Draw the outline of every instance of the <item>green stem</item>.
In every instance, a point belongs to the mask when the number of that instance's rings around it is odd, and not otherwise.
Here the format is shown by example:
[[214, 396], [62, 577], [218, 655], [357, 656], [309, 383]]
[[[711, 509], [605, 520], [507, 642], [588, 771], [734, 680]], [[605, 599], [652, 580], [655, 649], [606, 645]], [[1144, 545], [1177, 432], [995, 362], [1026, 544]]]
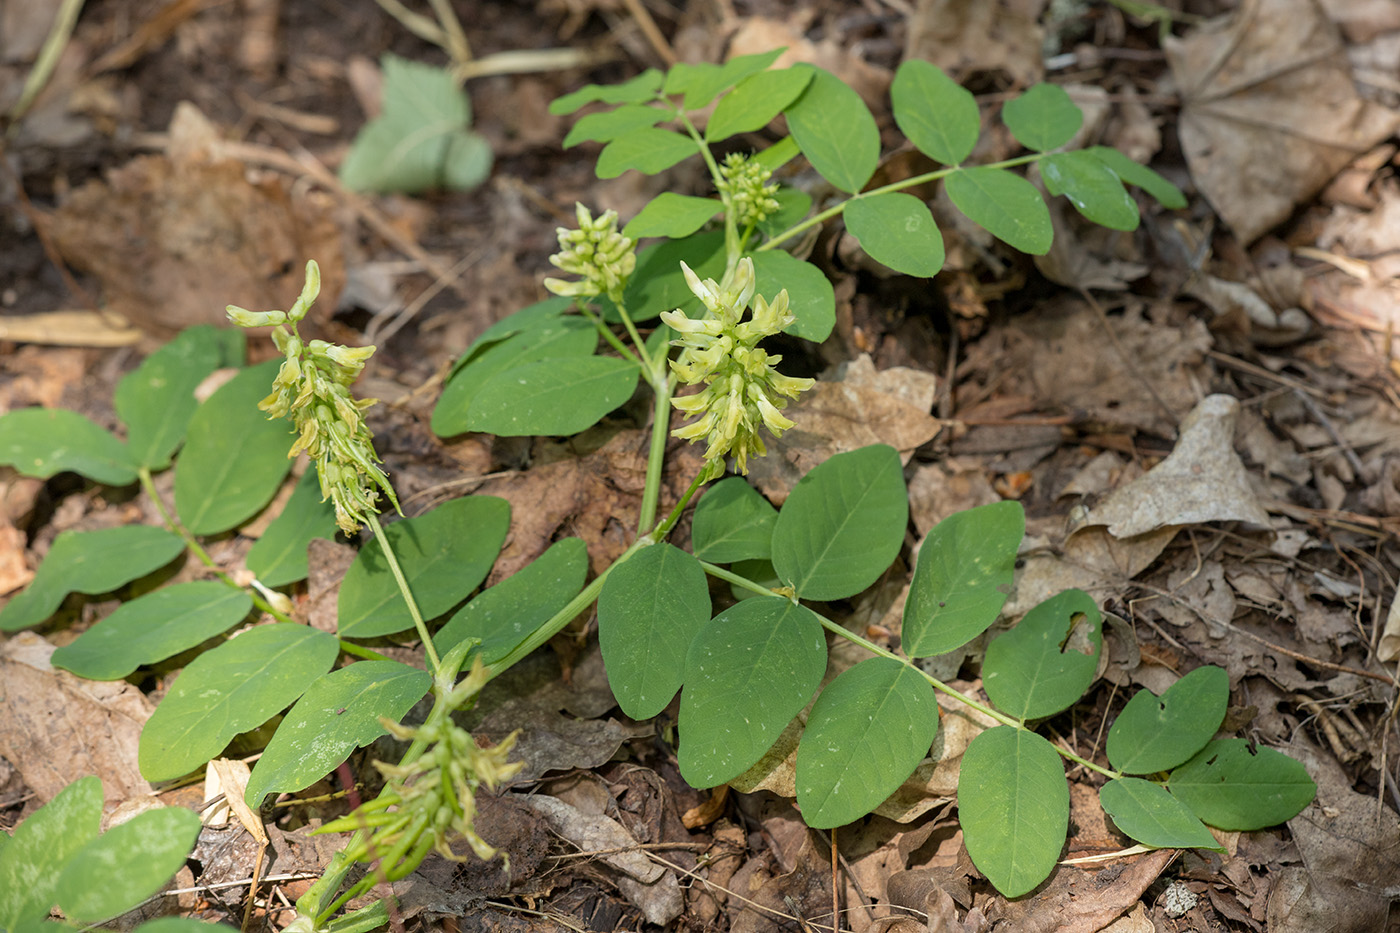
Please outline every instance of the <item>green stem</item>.
[[620, 294], [616, 297], [610, 296], [635, 347], [645, 375], [651, 383], [656, 368], [644, 341], [627, 311]]
[[391, 660], [386, 656], [363, 646], [341, 639], [339, 643], [341, 651], [347, 654], [367, 660]]
[[726, 286], [731, 282], [739, 260], [742, 254], [742, 244], [737, 227], [737, 220], [732, 209], [730, 197], [719, 185], [724, 180], [719, 166], [703, 137], [681, 108], [676, 106], [675, 112], [679, 121], [695, 143], [712, 176], [712, 182], [720, 193], [723, 206], [725, 247], [726, 251], [726, 270], [721, 284]]
[[669, 431], [671, 399], [675, 384], [675, 378], [653, 371], [651, 377], [654, 399], [653, 423], [642, 502], [639, 510], [638, 523], [638, 535], [645, 534], [655, 521], [658, 506], [665, 450]]
[[704, 483], [704, 470], [697, 475], [666, 519], [646, 536], [648, 543], [656, 543], [664, 539], [679, 520], [690, 500]]
[[626, 359], [645, 372], [647, 369], [638, 358], [586, 304], [580, 301], [575, 303], [582, 314], [591, 321], [604, 339]]
[[382, 551], [399, 588], [424, 647], [426, 656], [429, 662], [431, 672], [436, 680], [440, 672], [441, 663], [428, 630], [392, 547], [376, 515], [371, 511], [367, 513], [367, 522], [381, 546]]

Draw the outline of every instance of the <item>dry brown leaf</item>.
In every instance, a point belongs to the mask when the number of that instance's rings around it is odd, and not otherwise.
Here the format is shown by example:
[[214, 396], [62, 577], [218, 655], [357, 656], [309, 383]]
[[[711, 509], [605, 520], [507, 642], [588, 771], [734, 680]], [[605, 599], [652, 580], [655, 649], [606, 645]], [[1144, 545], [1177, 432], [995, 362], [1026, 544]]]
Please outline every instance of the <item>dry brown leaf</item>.
[[959, 80], [974, 71], [1002, 71], [1009, 75], [1016, 86], [1025, 87], [1039, 81], [1043, 74], [1043, 31], [1038, 22], [1046, 5], [1045, 0], [917, 0], [909, 23], [905, 58], [929, 60]]

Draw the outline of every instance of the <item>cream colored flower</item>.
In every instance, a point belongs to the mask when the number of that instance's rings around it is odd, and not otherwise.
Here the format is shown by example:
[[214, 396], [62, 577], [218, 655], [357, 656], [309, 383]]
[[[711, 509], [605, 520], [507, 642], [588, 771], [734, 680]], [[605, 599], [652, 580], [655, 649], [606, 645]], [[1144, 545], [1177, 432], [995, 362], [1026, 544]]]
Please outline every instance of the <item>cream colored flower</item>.
[[589, 297], [602, 294], [619, 303], [627, 282], [636, 266], [635, 242], [617, 231], [617, 213], [611, 209], [595, 219], [583, 204], [575, 204], [579, 229], [557, 228], [560, 251], [549, 258], [550, 262], [561, 270], [582, 277], [578, 282], [546, 277], [543, 284], [554, 294], [569, 297]]

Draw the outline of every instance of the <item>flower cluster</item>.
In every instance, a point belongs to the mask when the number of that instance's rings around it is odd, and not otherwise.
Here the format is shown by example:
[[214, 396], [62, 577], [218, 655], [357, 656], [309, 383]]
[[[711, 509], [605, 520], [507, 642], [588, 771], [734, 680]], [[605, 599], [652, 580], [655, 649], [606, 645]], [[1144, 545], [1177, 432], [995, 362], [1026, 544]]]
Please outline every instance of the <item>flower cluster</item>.
[[759, 223], [777, 211], [780, 205], [774, 196], [779, 188], [778, 183], [767, 184], [772, 174], [771, 170], [739, 153], [731, 153], [720, 167], [721, 180], [716, 183], [716, 187], [727, 200], [728, 208], [741, 231]]
[[378, 461], [372, 436], [360, 414], [378, 400], [354, 398], [349, 390], [376, 347], [349, 348], [320, 340], [302, 341], [295, 326], [307, 313], [319, 294], [320, 280], [318, 264], [311, 260], [307, 265], [305, 286], [290, 311], [253, 312], [230, 305], [226, 310], [230, 320], [241, 327], [274, 326], [272, 339], [285, 358], [274, 381], [273, 391], [258, 404], [272, 418], [290, 418], [299, 433], [288, 457], [305, 450], [316, 463], [323, 499], [330, 498], [335, 505], [337, 525], [348, 534], [356, 532], [375, 508], [381, 490], [397, 509], [398, 501]]
[[[739, 262], [731, 283], [725, 288], [710, 279], [702, 281], [684, 262], [681, 267], [690, 289], [704, 304], [707, 315], [693, 321], [678, 310], [662, 313], [661, 319], [682, 336], [672, 343], [684, 349], [670, 365], [679, 379], [689, 385], [706, 384], [700, 393], [672, 399], [673, 407], [699, 419], [673, 432], [676, 437], [691, 440], [707, 438], [705, 482], [723, 473], [725, 455], [733, 455], [738, 471], [747, 473], [747, 458], [767, 453], [758, 429], [765, 426], [776, 438], [794, 424], [781, 413], [788, 401], [813, 385], [813, 379], [783, 376], [774, 369], [781, 358], [755, 346], [763, 338], [777, 333], [795, 320], [789, 309], [786, 289], [770, 303], [757, 294], [753, 261], [746, 257]], [[741, 320], [752, 301], [751, 320]]]
[[547, 289], [557, 295], [571, 297], [604, 295], [620, 304], [627, 281], [636, 267], [635, 241], [621, 234], [617, 228], [617, 213], [610, 209], [595, 219], [583, 204], [575, 204], [579, 229], [557, 228], [560, 251], [550, 257], [550, 262], [562, 271], [581, 276], [580, 281], [568, 281], [556, 278], [546, 278], [543, 283]]

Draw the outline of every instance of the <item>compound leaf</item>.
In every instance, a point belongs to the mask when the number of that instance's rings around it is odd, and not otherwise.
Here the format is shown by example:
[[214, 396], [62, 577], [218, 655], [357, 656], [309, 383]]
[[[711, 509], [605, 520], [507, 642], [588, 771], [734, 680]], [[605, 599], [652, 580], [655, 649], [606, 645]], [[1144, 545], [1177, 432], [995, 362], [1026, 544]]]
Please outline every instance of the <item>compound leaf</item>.
[[963, 754], [958, 781], [958, 807], [965, 845], [974, 864], [1005, 897], [1018, 897], [1037, 887], [1053, 870], [1065, 842], [1069, 813], [1069, 791], [1060, 757], [1048, 741], [1035, 733], [1003, 725], [978, 733]]
[[1064, 710], [1081, 698], [1094, 679], [1102, 646], [1101, 614], [1093, 599], [1081, 590], [1068, 589], [1044, 601], [1029, 611], [1015, 627], [997, 637], [988, 646], [983, 665], [983, 685], [988, 697], [1004, 711], [1022, 720], [1045, 717]]
[[1163, 206], [1172, 209], [1183, 209], [1187, 204], [1184, 194], [1179, 188], [1152, 169], [1133, 160], [1119, 150], [1104, 146], [1094, 146], [1082, 151], [1094, 156], [1110, 168], [1123, 182], [1137, 186], [1149, 194]]
[[980, 113], [973, 95], [950, 78], [938, 67], [922, 60], [906, 59], [898, 68], [890, 90], [892, 107], [896, 122], [905, 135], [917, 148], [936, 161], [948, 165], [958, 165], [972, 152], [980, 132]]
[[945, 653], [961, 646], [985, 631], [996, 619], [1009, 594], [1014, 577], [1015, 560], [1025, 529], [1024, 511], [1019, 502], [1008, 500], [972, 508], [952, 515], [935, 525], [921, 544], [904, 611], [902, 627], [903, 647], [910, 657], [919, 658]]
[[1100, 803], [1120, 830], [1142, 844], [1162, 848], [1203, 848], [1219, 851], [1225, 850], [1201, 821], [1181, 802], [1160, 785], [1140, 778], [1125, 777], [1111, 780], [1100, 789]]
[[392, 660], [362, 660], [319, 677], [286, 714], [254, 769], [246, 788], [245, 801], [256, 811], [267, 793], [299, 792], [338, 766], [351, 752], [388, 733], [379, 720], [383, 716], [397, 723], [427, 692], [432, 682], [428, 673]]
[[294, 439], [290, 425], [284, 419], [270, 419], [256, 406], [268, 393], [282, 361], [274, 360], [243, 370], [222, 386], [196, 410], [188, 425], [186, 446], [175, 466], [175, 506], [184, 525], [195, 535], [209, 535], [227, 531], [253, 516], [271, 500], [291, 466], [287, 454]]
[[631, 238], [650, 237], [662, 237], [679, 238], [688, 236], [696, 232], [724, 208], [718, 199], [688, 196], [669, 192], [663, 192], [648, 203], [625, 227], [623, 233]]
[[887, 658], [870, 658], [846, 670], [822, 691], [811, 711], [797, 751], [796, 766], [797, 801], [808, 826], [820, 829], [845, 825], [869, 813], [901, 785], [928, 754], [938, 728], [939, 714], [932, 688], [913, 668]]
[[657, 107], [629, 104], [609, 111], [590, 114], [580, 118], [564, 139], [562, 148], [567, 149], [586, 141], [608, 142], [635, 129], [654, 126], [669, 115]]
[[1003, 121], [1016, 139], [1029, 149], [1044, 153], [1068, 143], [1083, 123], [1083, 113], [1063, 89], [1055, 85], [1040, 83], [1029, 88], [1024, 94], [1007, 102], [1002, 111]]
[[148, 721], [139, 739], [138, 766], [148, 781], [172, 780], [217, 756], [237, 734], [261, 725], [291, 703], [332, 666], [340, 649], [336, 638], [325, 632], [293, 623], [275, 623], [254, 628], [197, 657], [181, 673]]
[[1128, 193], [1118, 175], [1099, 158], [1081, 150], [1051, 154], [1041, 160], [1040, 169], [1047, 191], [1052, 195], [1064, 195], [1084, 217], [1093, 222], [1112, 229], [1127, 231], [1135, 230], [1140, 220], [1136, 203]]
[[0, 929], [17, 930], [23, 924], [36, 923], [46, 917], [54, 901], [58, 880], [65, 865], [92, 840], [98, 838], [104, 802], [100, 778], [89, 776], [73, 782], [19, 824], [0, 853]]
[[127, 426], [127, 445], [135, 462], [155, 471], [170, 466], [171, 456], [182, 441], [189, 421], [199, 404], [194, 393], [199, 384], [220, 366], [222, 355], [222, 339], [214, 328], [207, 326], [187, 328], [171, 341], [148, 356], [136, 370], [123, 377], [116, 389], [114, 403], [117, 414]]
[[681, 63], [673, 66], [667, 75], [663, 90], [666, 95], [684, 94], [683, 107], [687, 110], [695, 110], [707, 106], [722, 92], [753, 74], [764, 71], [779, 57], [783, 50], [779, 48], [766, 52], [737, 56], [722, 65], [707, 63]]
[[216, 581], [196, 581], [164, 587], [125, 603], [70, 643], [55, 650], [51, 659], [54, 665], [91, 680], [114, 680], [126, 677], [139, 667], [172, 657], [232, 628], [252, 610], [252, 599], [247, 593]]
[[810, 83], [793, 104], [785, 110], [791, 134], [816, 171], [837, 188], [851, 194], [859, 192], [869, 180], [878, 164], [880, 143], [878, 128], [869, 110], [856, 91], [829, 71], [808, 65], [800, 65], [793, 68], [812, 71]]
[[1316, 797], [1316, 785], [1299, 761], [1272, 749], [1254, 746], [1240, 738], [1211, 741], [1189, 761], [1174, 771], [1167, 782], [1169, 790], [1207, 824], [1228, 831], [1253, 831], [1286, 822], [1303, 810]]
[[765, 71], [746, 78], [718, 102], [706, 126], [705, 137], [708, 142], [717, 142], [741, 133], [758, 131], [765, 127], [806, 88], [811, 79], [811, 73], [805, 69], [789, 68], [776, 71]]
[[[504, 542], [510, 524], [510, 504], [501, 498], [472, 495], [448, 501], [422, 516], [395, 522], [383, 528], [425, 620], [437, 617], [467, 597], [487, 576]], [[397, 633], [415, 626], [377, 538], [365, 544], [342, 580], [338, 601], [338, 634], [343, 638], [368, 638]]]
[[173, 806], [149, 810], [113, 827], [77, 852], [57, 879], [55, 894], [57, 903], [69, 920], [87, 923], [101, 922], [126, 912], [159, 891], [185, 863], [193, 848], [202, 826], [199, 816], [187, 809]]
[[663, 82], [663, 75], [658, 69], [648, 69], [628, 81], [615, 85], [601, 85], [591, 84], [556, 99], [549, 104], [549, 112], [554, 115], [567, 115], [590, 103], [599, 102], [610, 104], [638, 104], [654, 99]]
[[606, 179], [617, 177], [629, 169], [635, 169], [645, 174], [656, 174], [697, 153], [696, 143], [688, 137], [672, 131], [651, 127], [641, 127], [610, 140], [599, 155], [596, 166], [596, 173], [599, 178]]
[[897, 192], [852, 199], [847, 203], [844, 214], [847, 227], [868, 255], [897, 272], [920, 277], [932, 277], [942, 268], [945, 256], [943, 240], [929, 208], [917, 197]]
[[769, 250], [750, 254], [754, 265], [758, 293], [772, 301], [781, 289], [788, 290], [790, 307], [796, 319], [794, 323], [785, 328], [785, 332], [814, 342], [822, 342], [831, 334], [835, 323], [835, 300], [833, 287], [829, 279], [814, 265], [780, 250]]
[[1225, 670], [1214, 666], [1202, 666], [1185, 675], [1158, 697], [1147, 690], [1140, 691], [1132, 697], [1109, 730], [1106, 746], [1108, 759], [1114, 768], [1129, 774], [1148, 774], [1171, 769], [1185, 762], [1202, 749], [1220, 727], [1227, 710], [1229, 695], [1229, 676]]
[[826, 667], [826, 645], [820, 623], [812, 611], [781, 597], [761, 596], [743, 601], [714, 617], [694, 638], [687, 654], [679, 720], [679, 763], [683, 779], [696, 788], [713, 787], [732, 779], [754, 764], [772, 745], [792, 718], [806, 705], [819, 684]]
[[262, 535], [251, 547], [246, 558], [246, 564], [263, 585], [270, 587], [283, 586], [306, 578], [309, 571], [307, 548], [312, 539], [334, 540], [337, 528], [333, 501], [323, 500], [316, 468], [308, 466], [277, 518], [272, 521]]
[[85, 532], [65, 531], [59, 534], [28, 588], [12, 597], [0, 613], [0, 631], [13, 631], [41, 623], [51, 616], [69, 593], [96, 594], [106, 593], [165, 566], [183, 552], [185, 545], [178, 535], [157, 527], [133, 525]]
[[696, 507], [692, 519], [692, 546], [696, 558], [712, 562], [725, 563], [753, 559], [767, 559], [771, 557], [773, 529], [778, 513], [744, 478], [735, 476], [722, 480], [707, 490]]
[[563, 436], [575, 434], [592, 426], [631, 397], [639, 379], [639, 368], [632, 362], [619, 358], [590, 356], [541, 360], [510, 368], [491, 377], [478, 391], [468, 411], [467, 429], [505, 436]]
[[1048, 251], [1053, 239], [1053, 229], [1049, 212], [1040, 193], [1029, 181], [1004, 169], [981, 166], [954, 172], [945, 179], [945, 190], [956, 207], [971, 220], [1011, 246], [1025, 253], [1043, 255]]
[[644, 549], [611, 570], [598, 598], [599, 641], [610, 684], [622, 711], [633, 719], [644, 720], [661, 713], [681, 686], [686, 668], [687, 652], [697, 633], [709, 623], [711, 604], [705, 572], [696, 558], [671, 545], [663, 542]]
[[76, 412], [64, 409], [26, 408], [12, 411], [0, 417], [0, 464], [12, 466], [22, 475], [46, 479], [60, 472], [72, 471], [96, 482], [114, 486], [124, 486], [136, 481], [138, 465], [127, 444]]
[[771, 558], [779, 577], [804, 599], [831, 600], [855, 595], [875, 582], [896, 557], [903, 542], [908, 516], [908, 501], [899, 454], [888, 445], [873, 445], [833, 456], [810, 471], [796, 484], [775, 521]]

